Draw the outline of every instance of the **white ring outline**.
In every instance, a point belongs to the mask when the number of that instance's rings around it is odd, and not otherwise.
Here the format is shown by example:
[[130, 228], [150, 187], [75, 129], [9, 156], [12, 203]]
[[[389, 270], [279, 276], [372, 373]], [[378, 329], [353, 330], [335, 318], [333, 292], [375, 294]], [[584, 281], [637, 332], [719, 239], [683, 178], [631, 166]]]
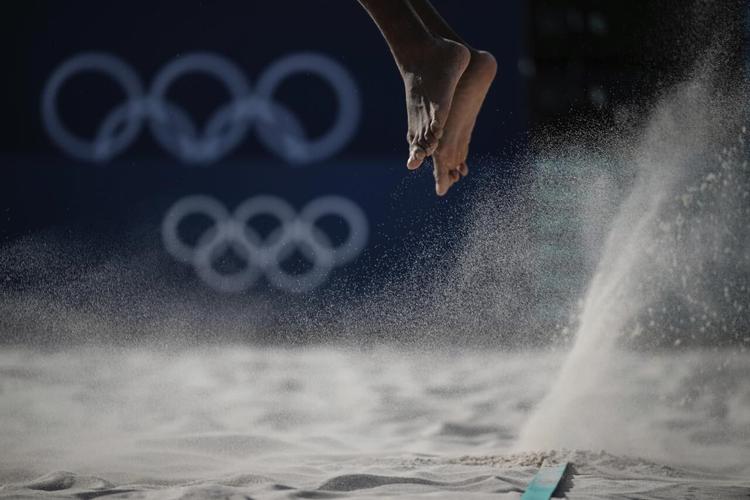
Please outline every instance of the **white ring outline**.
[[[41, 110], [43, 123], [54, 142], [73, 157], [95, 162], [106, 162], [126, 149], [136, 139], [145, 119], [150, 121], [150, 130], [159, 144], [187, 164], [205, 164], [217, 161], [239, 145], [253, 121], [260, 142], [292, 164], [303, 164], [324, 159], [337, 153], [352, 139], [360, 119], [361, 109], [357, 87], [349, 72], [337, 62], [322, 54], [305, 52], [288, 55], [274, 62], [259, 79], [257, 92], [252, 95], [250, 86], [237, 66], [222, 56], [208, 52], [190, 53], [172, 60], [157, 75], [147, 95], [133, 69], [119, 58], [106, 53], [90, 52], [73, 56], [56, 68], [43, 90]], [[84, 140], [68, 131], [60, 118], [57, 104], [60, 88], [68, 79], [81, 71], [98, 71], [112, 77], [125, 91], [127, 100], [109, 112], [102, 121], [93, 141]], [[295, 115], [272, 99], [277, 87], [287, 78], [297, 73], [313, 73], [328, 83], [336, 95], [338, 114], [333, 126], [319, 138], [309, 139]], [[216, 110], [200, 135], [185, 109], [166, 101], [166, 92], [175, 80], [190, 72], [208, 73], [222, 82], [233, 98], [230, 102]], [[124, 130], [117, 135], [118, 125], [125, 123]]]
[[[262, 273], [274, 287], [293, 293], [309, 292], [325, 282], [333, 269], [352, 261], [367, 246], [368, 220], [357, 204], [341, 196], [325, 196], [312, 200], [298, 214], [288, 202], [273, 195], [259, 195], [245, 200], [230, 214], [224, 205], [212, 197], [203, 195], [191, 195], [177, 201], [167, 212], [162, 223], [162, 238], [166, 250], [181, 262], [191, 264], [200, 278], [210, 286], [222, 292], [239, 292], [251, 287]], [[194, 247], [186, 243], [179, 237], [179, 223], [189, 215], [203, 215], [211, 220], [212, 224], [199, 238]], [[324, 216], [341, 217], [350, 228], [346, 241], [334, 247], [326, 234], [315, 225]], [[213, 265], [216, 256], [225, 250], [229, 244], [247, 262], [242, 271], [229, 275], [218, 272]], [[306, 259], [312, 263], [312, 268], [302, 274], [289, 274], [280, 265], [293, 251], [297, 247]], [[280, 223], [264, 240], [248, 223], [258, 215], [270, 215]]]

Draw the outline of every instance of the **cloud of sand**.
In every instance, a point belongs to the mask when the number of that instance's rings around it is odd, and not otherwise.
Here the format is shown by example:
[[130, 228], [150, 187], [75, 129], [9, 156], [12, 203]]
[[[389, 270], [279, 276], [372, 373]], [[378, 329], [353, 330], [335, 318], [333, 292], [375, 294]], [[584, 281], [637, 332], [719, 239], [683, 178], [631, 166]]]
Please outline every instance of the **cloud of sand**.
[[[623, 185], [625, 195], [617, 207], [593, 275], [584, 296], [571, 352], [544, 400], [537, 407], [522, 430], [517, 446], [521, 449], [546, 449], [551, 447], [600, 448], [622, 452], [657, 455], [690, 453], [686, 450], [669, 449], [660, 420], [660, 407], [669, 404], [646, 387], [638, 394], [633, 394], [631, 381], [648, 372], [653, 347], [663, 347], [735, 345], [726, 354], [730, 357], [745, 351], [750, 295], [750, 250], [747, 245], [750, 234], [750, 173], [746, 158], [743, 104], [746, 94], [740, 90], [731, 95], [717, 91], [710, 70], [704, 70], [688, 82], [675, 88], [659, 102], [633, 146], [615, 148], [610, 153], [623, 168], [632, 169], [632, 180]], [[618, 360], [626, 346], [639, 350], [644, 373], [620, 372]]]

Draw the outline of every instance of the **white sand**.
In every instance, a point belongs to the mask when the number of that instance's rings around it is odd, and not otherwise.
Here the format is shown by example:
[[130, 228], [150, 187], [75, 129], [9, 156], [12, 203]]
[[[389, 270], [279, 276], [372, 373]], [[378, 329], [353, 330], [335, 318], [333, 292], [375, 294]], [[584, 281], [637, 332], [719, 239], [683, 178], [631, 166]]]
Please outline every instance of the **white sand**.
[[[750, 484], [750, 356], [718, 352], [617, 356], [619, 384], [587, 402], [587, 415], [602, 409], [602, 424], [588, 428], [588, 444], [597, 451], [512, 451], [520, 429], [564, 359], [556, 354], [467, 353], [452, 355], [407, 354], [384, 350], [367, 353], [328, 349], [300, 350], [260, 350], [245, 347], [191, 350], [169, 355], [142, 350], [106, 351], [95, 349], [48, 353], [17, 350], [0, 353], [0, 497], [23, 497], [234, 498], [343, 498], [347, 497], [516, 498], [544, 459], [569, 460], [576, 465], [567, 490], [568, 498], [748, 498]], [[616, 422], [608, 408], [619, 398], [630, 409]], [[571, 435], [587, 434], [580, 429], [571, 429]]]

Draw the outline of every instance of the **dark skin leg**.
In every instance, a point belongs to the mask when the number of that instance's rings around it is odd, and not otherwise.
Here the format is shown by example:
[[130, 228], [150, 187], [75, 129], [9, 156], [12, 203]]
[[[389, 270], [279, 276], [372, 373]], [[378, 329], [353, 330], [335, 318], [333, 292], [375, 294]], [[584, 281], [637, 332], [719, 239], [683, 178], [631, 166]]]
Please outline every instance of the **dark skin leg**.
[[[418, 168], [425, 157], [432, 155], [438, 146], [449, 116], [454, 93], [459, 80], [469, 63], [470, 51], [459, 43], [435, 35], [425, 26], [408, 0], [360, 0], [381, 31], [389, 46], [404, 82], [408, 123], [409, 158], [406, 165], [411, 169]], [[444, 194], [451, 183], [447, 171], [436, 173], [436, 189], [439, 194]]]
[[[489, 53], [472, 48], [454, 31], [427, 0], [359, 0], [380, 28], [390, 47], [403, 78], [406, 90], [409, 127], [408, 139], [410, 146], [409, 168], [418, 168], [424, 157], [434, 153], [436, 192], [440, 195], [445, 194], [450, 186], [468, 173], [466, 162], [469, 144], [476, 118], [495, 75], [497, 66], [494, 57]], [[455, 50], [456, 45], [469, 53], [468, 64], [463, 63], [463, 54]], [[458, 74], [458, 83], [452, 83]]]
[[445, 38], [456, 42], [470, 48], [468, 43], [460, 37], [445, 20], [428, 0], [408, 0], [413, 9], [422, 22], [433, 35]]

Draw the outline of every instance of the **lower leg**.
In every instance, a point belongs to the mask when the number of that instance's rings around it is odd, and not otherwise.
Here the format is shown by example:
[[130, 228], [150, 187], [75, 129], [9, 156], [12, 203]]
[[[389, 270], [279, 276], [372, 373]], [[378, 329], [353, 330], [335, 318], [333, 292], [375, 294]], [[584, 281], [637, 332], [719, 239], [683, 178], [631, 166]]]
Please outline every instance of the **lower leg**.
[[471, 48], [451, 27], [428, 0], [409, 0], [413, 9], [419, 17], [421, 21], [433, 35], [448, 39], [462, 44], [471, 50]]
[[420, 52], [434, 43], [433, 37], [407, 0], [359, 0], [360, 4], [364, 7], [382, 33], [394, 57], [396, 63], [400, 70], [411, 65]]

